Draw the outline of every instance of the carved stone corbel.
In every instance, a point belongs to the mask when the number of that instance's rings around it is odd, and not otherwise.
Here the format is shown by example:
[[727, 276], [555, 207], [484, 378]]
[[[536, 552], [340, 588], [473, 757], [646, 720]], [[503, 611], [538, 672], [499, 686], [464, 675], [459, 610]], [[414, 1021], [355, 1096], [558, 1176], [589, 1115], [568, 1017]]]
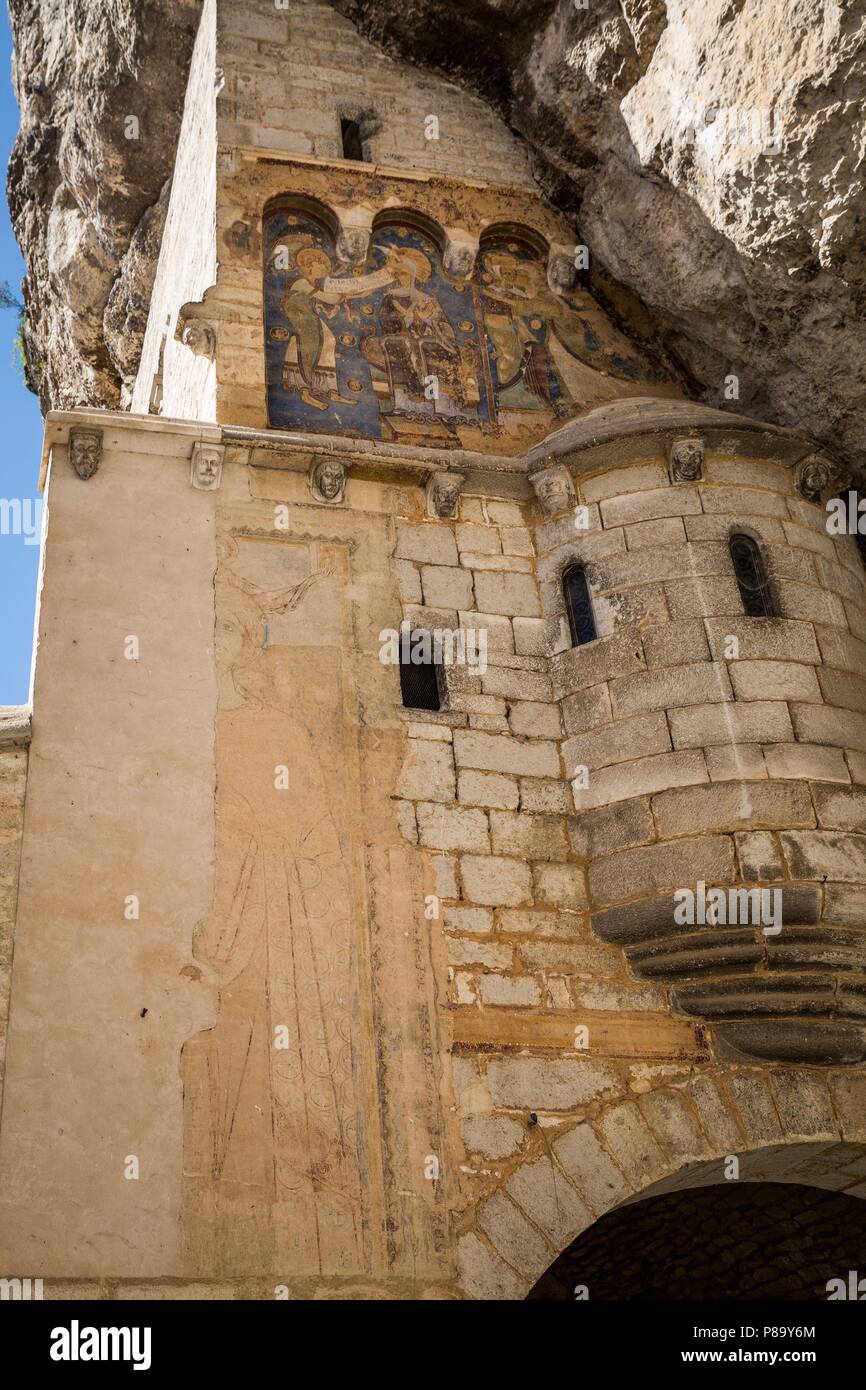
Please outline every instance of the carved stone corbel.
[[321, 457], [312, 463], [308, 479], [311, 492], [317, 502], [335, 505], [341, 503], [344, 497], [347, 473], [346, 466], [337, 458]]
[[341, 229], [336, 244], [337, 257], [342, 263], [360, 266], [365, 265], [368, 255], [371, 234], [368, 229], [359, 227]]
[[554, 246], [550, 249], [547, 266], [547, 274], [548, 286], [553, 293], [560, 295], [567, 292], [573, 287], [576, 277], [576, 269], [573, 259], [567, 255], [559, 248]]
[[445, 519], [453, 518], [456, 514], [457, 506], [461, 490], [465, 481], [465, 475], [454, 472], [434, 473], [427, 485], [427, 509], [429, 515]]
[[545, 516], [552, 517], [574, 509], [576, 502], [576, 495], [569, 471], [564, 465], [548, 465], [530, 475], [530, 481]]
[[198, 306], [184, 305], [180, 311], [175, 331], [175, 339], [191, 350], [193, 354], [213, 360], [215, 355], [216, 335], [215, 325], [209, 320], [198, 316], [190, 311]]
[[820, 501], [822, 493], [831, 491], [835, 492], [849, 485], [851, 481], [851, 473], [835, 461], [824, 455], [812, 454], [800, 462], [796, 467], [794, 477], [796, 492], [806, 500], [815, 502]]
[[339, 226], [336, 241], [336, 253], [339, 261], [348, 265], [363, 266], [367, 260], [372, 232], [372, 216], [362, 209], [348, 208], [337, 212]]
[[214, 491], [220, 489], [225, 446], [198, 441], [192, 447], [190, 484], [197, 490]]
[[447, 273], [455, 279], [468, 280], [474, 272], [479, 246], [477, 239], [448, 232], [443, 258], [443, 265]]
[[250, 224], [239, 219], [232, 223], [225, 233], [225, 240], [232, 249], [241, 252], [245, 252], [251, 249], [253, 234]]
[[703, 477], [704, 459], [704, 444], [700, 437], [691, 436], [674, 440], [671, 445], [669, 459], [670, 478], [673, 483], [687, 483], [699, 481]]
[[97, 471], [101, 462], [103, 434], [101, 430], [84, 427], [75, 427], [70, 430], [69, 443], [69, 458], [76, 475], [83, 480], [89, 480]]

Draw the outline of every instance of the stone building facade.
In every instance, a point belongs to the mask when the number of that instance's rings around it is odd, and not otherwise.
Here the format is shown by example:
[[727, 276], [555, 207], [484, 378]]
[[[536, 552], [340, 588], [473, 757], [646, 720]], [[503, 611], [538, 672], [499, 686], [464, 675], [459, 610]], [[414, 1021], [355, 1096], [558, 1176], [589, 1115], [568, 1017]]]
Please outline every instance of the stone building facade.
[[[866, 1047], [862, 921], [866, 889], [866, 582], [855, 538], [829, 534], [824, 500], [844, 482], [836, 464], [792, 432], [687, 402], [664, 364], [626, 334], [588, 290], [568, 225], [541, 201], [518, 141], [484, 106], [448, 84], [385, 59], [325, 4], [205, 3], [141, 368], [128, 412], [51, 412], [44, 455], [49, 510], [24, 816], [25, 714], [0, 719], [2, 874], [0, 1020], [8, 1010], [12, 915], [17, 904], [0, 1151], [0, 1266], [11, 1275], [43, 1277], [49, 1296], [519, 1298], [605, 1212], [658, 1193], [724, 1183], [732, 1157], [743, 1181], [798, 1183], [866, 1196]], [[466, 659], [442, 662], [425, 708], [408, 700], [388, 644], [402, 633], [444, 633]], [[677, 919], [678, 894], [717, 890], [735, 902], [781, 901], [781, 920]], [[763, 614], [734, 562], [737, 537], [755, 556]], [[566, 595], [580, 574], [594, 629], [581, 637]]]

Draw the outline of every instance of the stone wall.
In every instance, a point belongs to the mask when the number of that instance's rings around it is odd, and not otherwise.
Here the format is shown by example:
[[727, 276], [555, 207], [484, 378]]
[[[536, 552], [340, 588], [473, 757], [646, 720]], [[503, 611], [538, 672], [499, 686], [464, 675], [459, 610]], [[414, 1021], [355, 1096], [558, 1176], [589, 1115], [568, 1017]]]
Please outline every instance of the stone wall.
[[[400, 787], [415, 807], [406, 824], [423, 847], [461, 853], [456, 906], [444, 909], [450, 931], [464, 923], [474, 936], [451, 940], [455, 1003], [671, 1012], [672, 1004], [698, 1017], [739, 1018], [721, 1029], [732, 1042], [807, 1058], [811, 1035], [818, 1058], [831, 1043], [841, 1057], [863, 1057], [856, 987], [821, 967], [829, 944], [846, 970], [863, 968], [855, 923], [861, 892], [848, 885], [863, 873], [863, 687], [856, 670], [866, 587], [854, 538], [827, 535], [824, 510], [795, 493], [791, 469], [769, 461], [710, 454], [700, 483], [671, 483], [667, 458], [642, 454], [629, 465], [626, 452], [617, 467], [594, 471], [592, 457], [582, 457], [574, 508], [536, 524], [516, 503], [465, 496], [457, 525], [401, 526], [396, 551], [406, 619], [427, 628], [484, 628], [491, 663], [481, 675], [454, 674], [450, 712], [409, 724], [412, 755]], [[787, 929], [777, 941], [720, 927], [674, 933], [671, 892], [696, 882], [780, 886]], [[743, 528], [761, 541], [779, 618], [745, 618], [728, 548], [728, 536]], [[587, 647], [572, 647], [565, 623], [562, 573], [575, 560], [586, 564], [600, 637]], [[810, 1036], [782, 1016], [823, 1015]], [[610, 946], [624, 946], [641, 985], [622, 978], [623, 960]], [[570, 783], [583, 767], [589, 784], [573, 793]], [[598, 974], [591, 988], [569, 976]]]
[[[435, 501], [446, 470], [441, 452], [334, 441], [321, 457], [309, 440], [125, 416], [55, 416], [49, 423], [52, 475], [33, 750], [21, 874], [10, 1054], [0, 1151], [4, 1267], [52, 1275], [52, 1293], [159, 1296], [167, 1288], [216, 1297], [522, 1297], [568, 1243], [604, 1212], [650, 1190], [721, 1181], [725, 1157], [739, 1155], [744, 1179], [806, 1182], [860, 1195], [865, 1136], [859, 1023], [862, 793], [857, 550], [826, 535], [821, 507], [797, 493], [807, 443], [703, 416], [704, 476], [675, 484], [667, 471], [674, 440], [699, 424], [688, 407], [642, 405], [599, 414], [550, 438], [538, 459], [459, 457], [465, 482], [453, 517]], [[813, 914], [787, 918], [779, 939], [671, 932], [670, 892], [697, 880], [780, 884]], [[448, 666], [443, 710], [406, 709], [383, 642], [407, 620], [413, 628], [487, 634], [486, 664]], [[745, 621], [724, 538], [743, 524], [762, 539], [781, 618]], [[574, 557], [586, 562], [602, 635], [584, 648], [564, 647], [559, 572]], [[70, 423], [102, 423], [104, 452], [97, 475], [82, 483], [66, 459]], [[191, 487], [190, 454], [199, 442], [223, 454], [221, 486], [206, 493]], [[318, 457], [346, 466], [345, 492], [327, 503], [311, 487]], [[575, 806], [571, 780], [579, 759], [589, 768], [588, 804]], [[83, 1232], [101, 1221], [99, 1242], [69, 1241], [69, 1211]], [[68, 1044], [43, 1065], [46, 1021]], [[125, 919], [128, 895], [140, 897], [140, 918]], [[137, 1184], [123, 1173], [130, 1155], [142, 1166]], [[123, 653], [130, 635], [142, 642], [137, 662]], [[739, 657], [718, 646], [739, 634]]]
[[[581, 1095], [550, 1092], [549, 1113], [526, 1125], [520, 1156], [506, 1165], [500, 1162], [490, 1197], [465, 1223], [473, 1227], [459, 1238], [460, 1287], [478, 1299], [522, 1299], [559, 1253], [606, 1212], [653, 1195], [732, 1182], [807, 1184], [860, 1198], [864, 1197], [864, 1074], [774, 1068], [769, 1071], [743, 1067], [703, 1068], [694, 1072], [669, 1064], [665, 1067], [627, 1066], [603, 1088], [592, 1080]], [[485, 1092], [476, 1067], [461, 1066], [461, 1099], [466, 1106]]]
[[[83, 482], [68, 459], [68, 416], [53, 434], [47, 498], [48, 521], [38, 619], [33, 728], [19, 884], [8, 1058], [0, 1150], [0, 1267], [13, 1273], [40, 1265], [48, 1273], [73, 1260], [79, 1277], [115, 1267], [134, 1246], [141, 1269], [164, 1270], [166, 1249], [177, 1243], [181, 1186], [182, 1100], [178, 1061], [182, 1040], [207, 1017], [202, 987], [189, 970], [193, 928], [208, 910], [212, 895], [215, 680], [212, 658], [214, 542], [211, 496], [191, 489], [189, 454], [202, 429], [166, 431], [145, 416], [132, 431], [123, 414], [104, 432], [100, 469]], [[137, 1179], [129, 1178], [129, 1155], [141, 1165]]]
[[[825, 1017], [815, 1036], [819, 1055], [834, 1035], [840, 1056], [863, 1057], [857, 987], [820, 970], [830, 939], [844, 971], [862, 969], [859, 939], [847, 929], [857, 920], [859, 896], [847, 885], [863, 873], [863, 859], [864, 703], [860, 653], [866, 603], [863, 566], [853, 537], [828, 535], [824, 508], [797, 495], [791, 471], [770, 461], [709, 455], [701, 482], [672, 484], [664, 457], [579, 478], [578, 500], [588, 508], [589, 530], [577, 534], [572, 514], [538, 528], [539, 566], [545, 610], [553, 621], [563, 613], [561, 571], [573, 560], [585, 561], [599, 619], [600, 641], [554, 655], [551, 669], [568, 736], [563, 748], [567, 776], [586, 766], [590, 785], [575, 795], [579, 815], [572, 843], [586, 858], [595, 932], [626, 946], [635, 972], [659, 986], [675, 981], [675, 1000], [686, 1012], [744, 1020], [723, 1029], [732, 1042], [750, 1040], [769, 1056], [788, 1046], [804, 1060], [809, 1043], [783, 1040], [795, 993], [810, 996], [809, 1010]], [[735, 931], [697, 931], [680, 945], [662, 927], [672, 887], [699, 879], [716, 883], [779, 884], [784, 895], [786, 931], [758, 944]], [[778, 619], [745, 618], [728, 551], [728, 538], [742, 530], [761, 542]], [[775, 1011], [753, 995], [749, 981], [768, 969], [780, 997], [776, 1024], [762, 1019]]]
[[[227, 77], [219, 99], [220, 141], [227, 148], [312, 156], [319, 160], [343, 160], [339, 119], [370, 113], [367, 156], [377, 165], [535, 189], [524, 145], [486, 104], [454, 83], [387, 57], [323, 0], [293, 0], [283, 8], [227, 2], [219, 6], [219, 62]], [[438, 138], [427, 138], [429, 116], [438, 121]]]

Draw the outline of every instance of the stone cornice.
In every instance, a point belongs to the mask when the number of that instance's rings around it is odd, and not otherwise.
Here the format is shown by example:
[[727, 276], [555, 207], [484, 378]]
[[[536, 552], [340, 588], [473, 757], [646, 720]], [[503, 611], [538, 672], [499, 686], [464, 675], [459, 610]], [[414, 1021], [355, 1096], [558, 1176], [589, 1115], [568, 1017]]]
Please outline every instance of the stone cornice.
[[244, 163], [294, 165], [345, 172], [369, 181], [376, 179], [402, 180], [408, 183], [434, 183], [440, 186], [502, 191], [509, 194], [516, 194], [542, 202], [538, 191], [525, 183], [506, 183], [459, 176], [434, 169], [422, 170], [384, 163], [370, 163], [344, 159], [307, 155], [294, 151], [223, 142], [220, 150], [231, 157], [238, 156]]
[[766, 441], [763, 452], [769, 447], [782, 465], [793, 467], [805, 457], [816, 451], [816, 443], [804, 434], [750, 417], [692, 402], [635, 397], [606, 404], [566, 423], [530, 449], [522, 458], [531, 472], [553, 462], [575, 466], [579, 473], [598, 467], [596, 452], [625, 441], [642, 439], [658, 446], [678, 435], [691, 434], [702, 437], [710, 448], [722, 452], [742, 452], [744, 446], [754, 445], [756, 436]]
[[426, 480], [436, 471], [456, 471], [477, 475], [510, 475], [511, 487], [520, 487], [529, 475], [551, 463], [565, 464], [579, 474], [622, 462], [622, 445], [630, 440], [629, 457], [638, 457], [639, 446], [656, 453], [679, 434], [701, 435], [710, 450], [738, 453], [757, 452], [792, 468], [816, 450], [813, 440], [788, 428], [699, 404], [649, 398], [629, 398], [604, 405], [564, 424], [522, 455], [512, 456], [457, 449], [441, 449], [327, 435], [233, 426], [87, 408], [47, 413], [40, 486], [44, 483], [51, 446], [68, 443], [70, 428], [87, 426], [109, 432], [131, 430], [185, 440], [218, 444], [247, 451], [246, 460], [253, 466], [305, 471], [312, 455], [330, 455], [375, 471], [392, 471]]

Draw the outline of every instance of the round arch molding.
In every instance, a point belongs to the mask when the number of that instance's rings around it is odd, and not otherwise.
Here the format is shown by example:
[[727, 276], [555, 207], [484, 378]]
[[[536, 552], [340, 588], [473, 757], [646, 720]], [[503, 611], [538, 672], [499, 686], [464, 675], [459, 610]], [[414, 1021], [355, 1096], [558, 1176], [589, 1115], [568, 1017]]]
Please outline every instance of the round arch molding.
[[570, 1245], [602, 1216], [647, 1198], [723, 1183], [735, 1157], [739, 1182], [796, 1184], [866, 1198], [866, 1076], [813, 1070], [736, 1068], [703, 1073], [684, 1084], [660, 1088], [630, 1099], [611, 1101], [590, 1117], [547, 1128], [535, 1127], [532, 1151], [516, 1163], [475, 1211], [473, 1224], [458, 1238], [459, 1288], [468, 1297], [481, 1300], [522, 1300]]

